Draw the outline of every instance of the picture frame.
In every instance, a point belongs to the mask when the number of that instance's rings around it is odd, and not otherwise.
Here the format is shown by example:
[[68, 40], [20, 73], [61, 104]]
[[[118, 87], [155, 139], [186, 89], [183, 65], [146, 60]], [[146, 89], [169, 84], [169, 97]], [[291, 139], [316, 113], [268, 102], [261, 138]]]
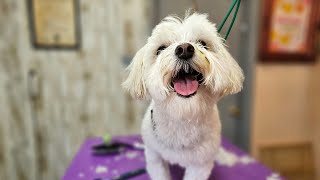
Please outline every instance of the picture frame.
[[30, 37], [32, 45], [35, 49], [51, 49], [72, 50], [79, 49], [81, 46], [80, 16], [79, 1], [80, 0], [27, 0], [28, 12], [29, 17]]
[[263, 4], [262, 25], [260, 37], [261, 38], [260, 47], [260, 60], [263, 62], [313, 62], [315, 59], [315, 44], [316, 28], [318, 19], [317, 14], [319, 4], [318, 0], [264, 0]]

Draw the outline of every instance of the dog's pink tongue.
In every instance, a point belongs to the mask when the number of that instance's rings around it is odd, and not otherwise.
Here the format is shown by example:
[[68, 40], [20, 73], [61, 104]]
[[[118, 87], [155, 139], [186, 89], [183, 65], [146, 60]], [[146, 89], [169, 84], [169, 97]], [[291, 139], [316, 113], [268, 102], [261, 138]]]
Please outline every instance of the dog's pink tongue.
[[173, 82], [175, 91], [179, 94], [183, 96], [187, 96], [193, 94], [198, 90], [198, 86], [199, 86], [198, 82], [195, 78], [189, 77], [184, 77], [186, 78], [178, 79]]

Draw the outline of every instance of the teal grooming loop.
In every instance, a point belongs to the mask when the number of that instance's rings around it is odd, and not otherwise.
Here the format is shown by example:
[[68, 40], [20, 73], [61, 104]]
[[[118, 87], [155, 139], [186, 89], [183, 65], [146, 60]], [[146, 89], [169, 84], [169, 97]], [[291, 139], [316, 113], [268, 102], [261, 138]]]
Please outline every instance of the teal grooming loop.
[[236, 10], [235, 11], [229, 27], [224, 39], [227, 40], [227, 39], [229, 35], [235, 20], [240, 6], [241, 0], [234, 0], [234, 1], [227, 14], [223, 20], [218, 30], [218, 33], [220, 33], [227, 20], [235, 6], [236, 6]]

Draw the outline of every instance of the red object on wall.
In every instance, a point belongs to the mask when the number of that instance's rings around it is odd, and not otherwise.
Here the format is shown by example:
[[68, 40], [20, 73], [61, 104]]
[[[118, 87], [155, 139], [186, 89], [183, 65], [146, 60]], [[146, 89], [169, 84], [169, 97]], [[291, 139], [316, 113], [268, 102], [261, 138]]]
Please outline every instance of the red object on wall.
[[317, 25], [319, 22], [319, 16], [320, 2], [317, 0], [264, 0], [263, 6], [262, 23], [260, 38], [260, 58], [262, 62], [309, 62], [315, 60], [315, 40]]

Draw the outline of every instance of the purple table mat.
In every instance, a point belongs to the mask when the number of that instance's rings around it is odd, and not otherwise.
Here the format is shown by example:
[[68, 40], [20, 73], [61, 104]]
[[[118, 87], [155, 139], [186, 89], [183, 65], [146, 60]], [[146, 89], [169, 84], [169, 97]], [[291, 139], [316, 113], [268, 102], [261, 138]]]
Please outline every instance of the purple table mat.
[[[145, 158], [142, 150], [134, 149], [128, 149], [121, 153], [116, 155], [106, 156], [96, 156], [92, 155], [91, 147], [102, 143], [102, 138], [91, 138], [86, 140], [66, 171], [62, 179], [63, 180], [93, 180], [97, 178], [109, 178], [116, 177], [123, 173], [145, 167]], [[209, 180], [279, 180], [285, 179], [277, 174], [236, 147], [223, 139], [218, 158], [215, 162], [215, 166], [210, 176]], [[137, 142], [142, 143], [141, 136], [135, 135], [133, 136], [121, 136], [113, 138], [113, 141], [130, 143], [131, 144]], [[175, 166], [171, 166], [171, 170], [172, 180], [178, 180], [182, 179], [184, 171], [181, 167]], [[146, 173], [137, 177], [130, 179], [133, 180], [146, 180], [150, 179]]]

